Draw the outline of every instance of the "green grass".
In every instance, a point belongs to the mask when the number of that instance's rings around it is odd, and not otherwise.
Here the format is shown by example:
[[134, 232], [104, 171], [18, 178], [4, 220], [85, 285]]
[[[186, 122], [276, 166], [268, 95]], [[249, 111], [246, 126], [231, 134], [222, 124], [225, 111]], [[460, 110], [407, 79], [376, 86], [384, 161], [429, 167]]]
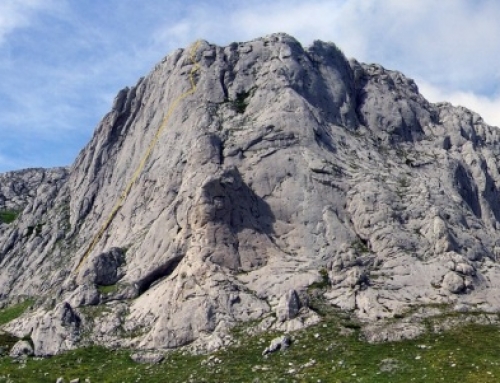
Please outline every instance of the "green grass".
[[322, 267], [319, 271], [319, 272], [321, 279], [311, 284], [308, 289], [310, 291], [314, 289], [324, 289], [330, 286], [330, 281], [327, 269]]
[[248, 98], [254, 93], [255, 89], [255, 87], [247, 91], [238, 92], [235, 99], [231, 99], [227, 98], [224, 101], [224, 103], [229, 103], [229, 104], [233, 110], [240, 114], [246, 113], [245, 112], [248, 105]]
[[98, 291], [102, 294], [106, 294], [113, 293], [117, 292], [119, 289], [118, 283], [113, 285], [98, 285], [97, 287]]
[[34, 301], [32, 299], [28, 299], [23, 302], [15, 305], [12, 305], [3, 309], [0, 309], [0, 326], [7, 323], [23, 314], [26, 309], [32, 305]]
[[[7, 333], [4, 333], [0, 332], [0, 357], [5, 354], [9, 354], [8, 353], [12, 347], [19, 339], [16, 337]], [[1, 377], [0, 380], [1, 382]]]
[[[28, 299], [23, 302], [15, 305], [12, 305], [3, 309], [0, 309], [0, 326], [5, 324], [18, 317], [22, 314], [32, 305], [34, 301], [32, 299]], [[0, 332], [0, 356], [8, 352], [11, 348], [19, 339], [16, 337], [6, 333]], [[2, 369], [0, 366], [0, 382], [2, 382], [1, 373]], [[1, 367], [2, 362], [0, 362]]]
[[[263, 357], [261, 352], [278, 333], [249, 336], [244, 326], [233, 330], [238, 344], [213, 354], [221, 363], [206, 362], [209, 356], [184, 355], [178, 351], [167, 354], [165, 361], [158, 365], [143, 365], [134, 363], [130, 358], [130, 350], [114, 351], [95, 346], [44, 359], [28, 359], [25, 365], [13, 364], [8, 357], [0, 358], [0, 382], [4, 382], [1, 377], [9, 375], [11, 380], [17, 382], [53, 382], [62, 375], [67, 381], [78, 377], [82, 380], [89, 377], [92, 382], [232, 382], [253, 382], [256, 377], [262, 382], [340, 382], [347, 383], [362, 382], [377, 383], [442, 382], [487, 383], [500, 381], [500, 328], [495, 326], [468, 325], [440, 334], [429, 333], [415, 340], [380, 344], [369, 344], [360, 339], [358, 326], [352, 326], [351, 318], [330, 308], [322, 308], [325, 315], [323, 322], [306, 330], [292, 334], [293, 342], [289, 350]], [[340, 334], [341, 327], [349, 327], [351, 335]]]
[[4, 211], [0, 211], [0, 223], [4, 223], [7, 224], [11, 223], [16, 220], [19, 214], [19, 212], [18, 211], [8, 210], [2, 210]]
[[367, 244], [367, 241], [360, 238], [358, 238], [354, 241], [353, 241], [351, 245], [353, 249], [354, 249], [359, 253], [366, 253], [370, 252], [370, 250]]
[[28, 226], [26, 235], [24, 236], [29, 237], [34, 233], [38, 236], [40, 235], [44, 225], [46, 224], [44, 223], [39, 223], [34, 226]]
[[233, 107], [236, 111], [238, 113], [243, 114], [246, 110], [248, 104], [247, 99], [250, 95], [250, 92], [246, 92], [242, 91], [244, 92], [237, 93], [236, 98], [232, 103]]

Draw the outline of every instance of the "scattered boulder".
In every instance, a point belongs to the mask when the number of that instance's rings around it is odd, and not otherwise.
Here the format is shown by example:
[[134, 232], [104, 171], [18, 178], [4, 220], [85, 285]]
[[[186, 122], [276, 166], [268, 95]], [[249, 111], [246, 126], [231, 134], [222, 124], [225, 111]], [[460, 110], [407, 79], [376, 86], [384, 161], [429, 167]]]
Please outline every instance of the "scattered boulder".
[[312, 367], [317, 364], [315, 359], [310, 359], [309, 361], [304, 364], [300, 366], [300, 369], [304, 369]]
[[388, 358], [384, 359], [380, 362], [379, 367], [381, 372], [392, 372], [399, 369], [400, 368], [400, 364], [398, 360], [396, 359], [391, 358]]
[[399, 322], [395, 323], [371, 324], [364, 327], [362, 331], [365, 338], [368, 342], [373, 343], [390, 342], [399, 341], [407, 339], [414, 339], [423, 334], [426, 330], [425, 324], [417, 323], [405, 323]]
[[449, 272], [443, 277], [442, 287], [446, 290], [454, 294], [458, 294], [464, 292], [465, 288], [465, 284], [464, 279], [463, 277], [454, 272]]
[[165, 357], [164, 354], [157, 352], [140, 352], [136, 353], [130, 355], [131, 358], [134, 362], [144, 364], [157, 364], [163, 361]]
[[99, 303], [99, 293], [95, 285], [91, 284], [83, 284], [78, 286], [71, 295], [68, 299], [69, 302], [72, 307], [77, 307], [89, 305], [95, 305]]
[[281, 336], [274, 339], [273, 339], [268, 347], [263, 351], [262, 355], [265, 355], [279, 351], [283, 351], [287, 349], [290, 345], [291, 344], [291, 340], [289, 336], [285, 335]]
[[29, 341], [24, 340], [20, 340], [13, 346], [10, 352], [10, 357], [15, 358], [20, 358], [24, 357], [33, 356], [34, 355], [34, 351], [32, 346]]

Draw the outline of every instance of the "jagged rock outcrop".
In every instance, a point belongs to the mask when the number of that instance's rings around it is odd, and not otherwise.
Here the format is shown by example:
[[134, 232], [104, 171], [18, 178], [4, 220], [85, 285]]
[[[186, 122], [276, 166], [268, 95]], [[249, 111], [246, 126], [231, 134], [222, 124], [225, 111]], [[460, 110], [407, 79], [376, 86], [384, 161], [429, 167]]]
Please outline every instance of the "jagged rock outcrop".
[[[278, 34], [221, 48], [205, 42], [173, 52], [133, 87], [120, 91], [112, 107], [70, 169], [40, 171], [28, 179], [38, 179], [13, 193], [24, 173], [0, 175], [0, 206], [22, 211], [14, 222], [0, 224], [0, 297], [6, 302], [23, 296], [42, 297], [33, 311], [4, 327], [21, 337], [31, 332], [36, 354], [52, 354], [90, 342], [147, 349], [167, 349], [189, 344], [196, 351], [227, 345], [229, 327], [240, 321], [260, 320], [263, 327], [293, 329], [317, 320], [301, 296], [313, 282], [323, 283], [330, 303], [370, 321], [400, 314], [414, 304], [447, 303], [489, 311], [500, 310], [500, 271], [497, 259], [500, 249], [500, 175], [496, 163], [500, 156], [499, 131], [465, 108], [430, 103], [419, 94], [416, 83], [397, 72], [347, 59], [333, 43], [318, 42], [305, 49], [289, 35]], [[144, 166], [125, 198], [121, 199], [172, 104], [180, 97]], [[89, 246], [106, 221], [110, 220], [96, 246]], [[190, 94], [192, 72], [196, 88]], [[80, 268], [76, 268], [90, 248]]]
[[11, 211], [20, 212], [36, 198], [41, 200], [54, 198], [55, 193], [50, 185], [56, 185], [61, 182], [65, 182], [68, 172], [66, 168], [43, 169], [39, 169], [28, 169], [0, 174], [0, 211], [10, 210]]

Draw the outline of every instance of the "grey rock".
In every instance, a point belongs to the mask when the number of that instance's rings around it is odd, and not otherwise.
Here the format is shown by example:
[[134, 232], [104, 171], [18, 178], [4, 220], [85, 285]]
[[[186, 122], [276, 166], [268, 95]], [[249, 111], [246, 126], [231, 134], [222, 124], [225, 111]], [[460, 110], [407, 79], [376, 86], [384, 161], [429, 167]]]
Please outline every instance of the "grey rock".
[[[171, 53], [134, 86], [120, 90], [111, 109], [70, 168], [24, 170], [0, 175], [0, 209], [20, 212], [14, 222], [0, 224], [0, 306], [31, 297], [40, 298], [35, 309], [3, 327], [20, 336], [32, 331], [37, 355], [50, 355], [80, 346], [84, 327], [90, 341], [98, 344], [139, 349], [171, 349], [190, 344], [198, 352], [225, 346], [228, 328], [243, 320], [261, 322], [275, 311], [279, 320], [268, 326], [286, 332], [318, 322], [298, 293], [319, 281], [327, 301], [371, 323], [403, 313], [411, 306], [432, 303], [472, 306], [490, 312], [500, 311], [500, 206], [500, 175], [497, 164], [500, 153], [500, 131], [469, 110], [445, 103], [431, 104], [422, 96], [413, 80], [379, 65], [348, 60], [334, 44], [317, 41], [305, 48], [290, 35], [276, 34], [223, 47], [203, 42]], [[173, 102], [191, 89], [192, 56], [196, 62], [196, 91], [182, 99], [172, 113], [148, 159], [143, 157]], [[88, 315], [85, 305], [103, 305], [97, 318]], [[116, 285], [114, 293], [101, 294], [97, 287]], [[420, 326], [409, 327], [404, 336], [419, 334]], [[391, 339], [396, 335], [374, 332], [373, 338]], [[136, 179], [132, 177], [143, 161], [146, 166]]]
[[455, 311], [458, 313], [466, 313], [470, 311], [470, 310], [469, 306], [462, 304], [457, 304], [459, 305], [455, 305], [454, 310]]
[[56, 354], [60, 352], [74, 349], [80, 338], [81, 319], [77, 312], [66, 302], [58, 304], [51, 310], [46, 310], [42, 308], [29, 316], [20, 318], [6, 326], [9, 332], [21, 338], [25, 333], [30, 333], [34, 345], [35, 355], [39, 356], [52, 355]]
[[68, 173], [68, 168], [56, 168], [52, 169], [28, 169], [0, 174], [0, 211], [7, 210], [22, 212], [35, 198], [48, 192], [51, 184], [66, 180]]
[[288, 335], [283, 335], [272, 340], [269, 346], [265, 348], [262, 354], [263, 355], [267, 355], [267, 354], [279, 351], [283, 351], [287, 349], [290, 345], [291, 341]]
[[56, 381], [56, 383], [64, 383], [64, 378], [63, 377], [59, 377]]
[[97, 285], [107, 286], [116, 284], [123, 275], [122, 267], [125, 261], [125, 256], [122, 249], [114, 247], [108, 251], [104, 252], [93, 258], [91, 262], [87, 264], [85, 269], [81, 272], [81, 278], [86, 281], [88, 281]]
[[163, 354], [156, 352], [140, 352], [142, 353], [137, 353], [131, 354], [131, 358], [134, 362], [138, 363], [149, 364], [157, 364], [164, 360], [165, 356]]
[[399, 341], [407, 339], [414, 339], [421, 335], [425, 332], [425, 325], [421, 323], [395, 322], [397, 323], [370, 324], [362, 328], [364, 337], [368, 342], [373, 343], [390, 342]]
[[381, 361], [379, 367], [381, 372], [392, 372], [397, 370], [400, 369], [400, 362], [396, 359], [390, 358], [386, 358]]
[[300, 366], [300, 369], [304, 369], [312, 367], [317, 364], [315, 359], [310, 359], [309, 361], [304, 364]]
[[79, 285], [68, 297], [68, 301], [71, 307], [77, 307], [89, 305], [95, 305], [100, 302], [100, 298], [99, 293], [97, 289], [94, 284], [88, 285], [89, 284]]
[[80, 379], [79, 378], [75, 378], [75, 379], [70, 380], [70, 383], [80, 383]]
[[28, 341], [24, 340], [21, 340], [14, 344], [14, 345], [10, 351], [9, 356], [13, 358], [18, 358], [22, 357], [33, 356], [34, 355], [34, 351], [32, 346]]
[[289, 318], [282, 322], [279, 320], [275, 321], [274, 325], [272, 327], [274, 330], [288, 333], [291, 332], [301, 330], [321, 322], [321, 317], [317, 313], [310, 309], [305, 307], [302, 307], [293, 318]]
[[454, 272], [448, 272], [444, 277], [442, 285], [443, 288], [451, 292], [452, 293], [457, 294], [463, 292], [465, 288], [464, 278]]
[[292, 289], [282, 296], [278, 305], [277, 310], [277, 317], [279, 321], [283, 322], [287, 320], [295, 318], [299, 313], [301, 307], [301, 303], [298, 295], [296, 291]]

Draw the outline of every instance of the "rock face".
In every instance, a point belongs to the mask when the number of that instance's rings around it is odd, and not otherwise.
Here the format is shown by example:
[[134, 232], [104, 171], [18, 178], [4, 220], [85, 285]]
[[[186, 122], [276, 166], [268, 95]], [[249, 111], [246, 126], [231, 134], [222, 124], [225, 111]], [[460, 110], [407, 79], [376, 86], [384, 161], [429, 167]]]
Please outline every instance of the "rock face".
[[[500, 156], [500, 133], [471, 111], [445, 103], [431, 104], [423, 98], [414, 82], [398, 72], [346, 59], [336, 45], [317, 41], [306, 49], [289, 35], [278, 34], [221, 48], [204, 42], [173, 52], [133, 87], [120, 90], [112, 107], [70, 169], [31, 170], [0, 175], [0, 209], [20, 211], [14, 221], [0, 223], [0, 298], [4, 304], [29, 296], [39, 298], [37, 309], [3, 327], [21, 337], [31, 332], [36, 355], [52, 354], [90, 342], [147, 349], [168, 349], [190, 344], [201, 349], [208, 344], [224, 344], [228, 328], [240, 321], [258, 320], [270, 326], [276, 312], [279, 322], [296, 321], [299, 314], [308, 310], [302, 297], [313, 282], [324, 284], [328, 301], [367, 320], [394, 316], [417, 304], [446, 303], [489, 311], [500, 310], [500, 269], [497, 261], [500, 250], [500, 174], [496, 164]], [[168, 113], [168, 120], [137, 179], [133, 176]], [[102, 227], [106, 227], [94, 246], [90, 246]], [[192, 72], [196, 88], [190, 93]]]
[[287, 320], [295, 318], [299, 313], [301, 307], [301, 303], [298, 296], [297, 292], [295, 290], [291, 290], [282, 296], [279, 302], [277, 309], [277, 317], [279, 321], [283, 322]]

